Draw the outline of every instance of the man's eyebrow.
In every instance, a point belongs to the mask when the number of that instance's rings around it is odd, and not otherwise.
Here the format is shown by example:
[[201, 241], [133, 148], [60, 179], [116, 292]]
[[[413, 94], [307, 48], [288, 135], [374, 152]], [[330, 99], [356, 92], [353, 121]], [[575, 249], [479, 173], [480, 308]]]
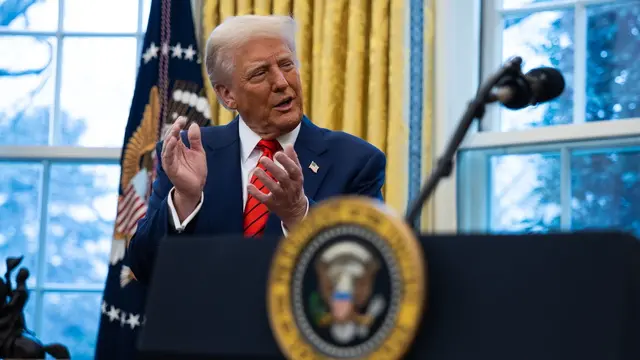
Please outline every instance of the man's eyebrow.
[[257, 61], [250, 63], [248, 67], [248, 72], [252, 72], [258, 70], [258, 69], [268, 67], [268, 62], [264, 61]]
[[289, 53], [284, 54], [280, 55], [277, 57], [277, 61], [288, 60], [293, 60], [293, 55]]
[[[260, 61], [256, 61], [249, 63], [247, 72], [250, 73], [260, 69], [269, 67], [269, 62], [265, 60], [258, 60]], [[287, 53], [276, 56], [276, 61], [279, 62], [286, 60], [290, 60], [293, 61], [293, 55], [289, 53]]]

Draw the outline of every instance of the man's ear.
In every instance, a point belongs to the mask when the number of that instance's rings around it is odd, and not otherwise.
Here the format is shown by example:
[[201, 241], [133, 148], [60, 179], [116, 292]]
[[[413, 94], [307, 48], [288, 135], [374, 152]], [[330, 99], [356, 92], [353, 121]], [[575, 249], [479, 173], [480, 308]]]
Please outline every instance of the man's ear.
[[221, 84], [218, 84], [213, 87], [218, 97], [224, 104], [227, 108], [234, 110], [237, 108], [237, 105], [234, 97], [231, 91], [225, 86]]

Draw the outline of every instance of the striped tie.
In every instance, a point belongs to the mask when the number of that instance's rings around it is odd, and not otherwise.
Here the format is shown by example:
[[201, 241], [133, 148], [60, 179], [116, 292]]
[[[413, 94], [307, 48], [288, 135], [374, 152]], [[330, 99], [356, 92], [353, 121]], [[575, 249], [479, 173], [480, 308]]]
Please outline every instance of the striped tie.
[[[264, 232], [268, 218], [269, 212], [268, 208], [250, 194], [248, 194], [247, 201], [244, 210], [244, 237], [260, 237]], [[260, 149], [263, 153], [262, 156], [273, 160], [274, 154], [281, 148], [278, 142], [274, 140], [260, 140], [256, 148]], [[250, 181], [256, 188], [266, 194], [270, 192], [269, 191], [259, 178], [253, 175]], [[263, 169], [272, 179], [273, 177], [259, 161], [257, 167]]]

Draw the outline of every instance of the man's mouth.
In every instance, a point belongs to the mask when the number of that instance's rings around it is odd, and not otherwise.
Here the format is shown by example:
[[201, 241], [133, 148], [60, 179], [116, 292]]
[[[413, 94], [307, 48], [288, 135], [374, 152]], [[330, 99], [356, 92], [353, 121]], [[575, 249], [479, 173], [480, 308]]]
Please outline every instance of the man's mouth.
[[287, 97], [277, 104], [275, 107], [278, 110], [285, 111], [290, 109], [293, 99], [293, 97]]

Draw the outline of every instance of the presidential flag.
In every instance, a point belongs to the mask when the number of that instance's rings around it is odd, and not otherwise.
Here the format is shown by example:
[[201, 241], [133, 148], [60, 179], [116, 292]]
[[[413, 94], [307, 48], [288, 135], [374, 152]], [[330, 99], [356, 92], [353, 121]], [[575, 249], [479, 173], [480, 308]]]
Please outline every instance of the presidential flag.
[[127, 264], [127, 244], [135, 232], [137, 223], [145, 214], [157, 163], [155, 148], [165, 130], [179, 116], [186, 116], [190, 122], [205, 126], [210, 125], [210, 107], [206, 96], [201, 67], [204, 56], [199, 50], [194, 28], [191, 1], [181, 0], [153, 0], [151, 7], [133, 98], [124, 139], [121, 163], [120, 189], [110, 261], [110, 265], [101, 307], [101, 317], [96, 347], [95, 358], [125, 360], [135, 358], [137, 336], [144, 323], [145, 288], [136, 281]]

